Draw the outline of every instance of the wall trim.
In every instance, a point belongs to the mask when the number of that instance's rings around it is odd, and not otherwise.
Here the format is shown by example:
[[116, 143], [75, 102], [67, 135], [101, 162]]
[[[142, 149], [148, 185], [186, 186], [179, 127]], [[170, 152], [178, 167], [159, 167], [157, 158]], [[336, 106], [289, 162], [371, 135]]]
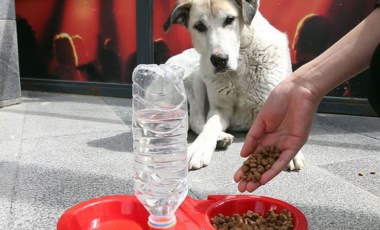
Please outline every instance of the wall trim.
[[21, 86], [22, 90], [31, 91], [38, 91], [59, 93], [76, 94], [84, 95], [103, 96], [123, 98], [132, 98], [132, 84], [108, 83], [85, 82], [54, 80], [41, 79], [29, 78], [21, 78]]
[[372, 116], [376, 117], [377, 116], [375, 112], [374, 112], [367, 99], [365, 98], [355, 98], [341, 97], [337, 97], [325, 96], [321, 102], [318, 108], [318, 112], [321, 113], [327, 113], [340, 114], [349, 115], [368, 116]]

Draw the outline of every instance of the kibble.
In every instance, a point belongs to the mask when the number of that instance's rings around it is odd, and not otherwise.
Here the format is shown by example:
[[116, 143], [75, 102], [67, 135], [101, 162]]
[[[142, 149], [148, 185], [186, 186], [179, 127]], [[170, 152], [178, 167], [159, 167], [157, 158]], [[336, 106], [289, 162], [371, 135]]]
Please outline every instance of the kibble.
[[376, 171], [371, 171], [370, 173], [371, 175], [375, 175], [376, 173]]
[[364, 176], [364, 173], [360, 172], [357, 174], [360, 176]]
[[251, 181], [255, 182], [260, 181], [261, 177], [265, 172], [271, 168], [274, 163], [279, 157], [281, 153], [280, 149], [279, 149], [274, 145], [272, 145], [258, 150], [253, 154], [246, 160], [245, 160], [242, 166], [242, 170], [244, 174], [242, 175], [242, 179], [247, 181]]
[[220, 230], [268, 230], [294, 230], [293, 219], [290, 212], [284, 208], [280, 213], [276, 213], [272, 210], [268, 211], [262, 216], [258, 213], [249, 210], [245, 213], [242, 216], [238, 214], [234, 214], [230, 217], [224, 215], [220, 213], [211, 219], [211, 223], [215, 229]]

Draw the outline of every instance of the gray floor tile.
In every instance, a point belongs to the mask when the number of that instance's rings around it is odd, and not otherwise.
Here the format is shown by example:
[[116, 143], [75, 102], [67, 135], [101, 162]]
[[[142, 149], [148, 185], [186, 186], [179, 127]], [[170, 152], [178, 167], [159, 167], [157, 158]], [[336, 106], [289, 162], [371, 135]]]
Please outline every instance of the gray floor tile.
[[[96, 197], [114, 194], [133, 194], [133, 161], [132, 134], [130, 128], [132, 110], [130, 99], [125, 99], [31, 92], [23, 92], [24, 102], [20, 105], [0, 109], [0, 126], [3, 130], [0, 134], [0, 175], [5, 176], [0, 182], [0, 205], [5, 212], [0, 212], [0, 229], [21, 230], [33, 229], [44, 230], [54, 229], [58, 219], [66, 209], [82, 201]], [[378, 124], [376, 119], [318, 114], [309, 140], [303, 149], [307, 163], [305, 168], [298, 172], [283, 172], [269, 183], [252, 193], [277, 198], [293, 204], [304, 212], [309, 222], [309, 229], [357, 229], [376, 230], [380, 225], [380, 203], [378, 174], [372, 177], [367, 174], [363, 177], [356, 175], [360, 171], [378, 170], [380, 146], [377, 136]], [[228, 149], [216, 151], [209, 166], [189, 173], [190, 197], [205, 199], [212, 194], [238, 194], [237, 185], [231, 178], [243, 161], [239, 154], [245, 138], [245, 133], [232, 133], [236, 136], [234, 142]], [[190, 131], [189, 136], [190, 143], [197, 137]], [[356, 124], [347, 127], [351, 122]]]
[[349, 144], [351, 147], [346, 146], [343, 144], [339, 146], [338, 142], [336, 146], [330, 145], [332, 146], [323, 145], [324, 141], [314, 141], [313, 138], [310, 138], [309, 142], [304, 146], [302, 150], [305, 156], [306, 162], [315, 165], [323, 165], [346, 161], [350, 160], [359, 159], [365, 157], [371, 156], [375, 157], [379, 155], [380, 147], [379, 150], [374, 149], [374, 144], [371, 148], [369, 144], [365, 146], [361, 144], [359, 144], [354, 147], [352, 147], [352, 144]]
[[24, 117], [27, 105], [22, 103], [21, 104], [11, 105], [13, 106], [2, 107], [0, 110], [0, 125], [1, 125], [9, 120], [16, 119], [23, 119]]
[[11, 229], [53, 229], [59, 217], [66, 209], [79, 202], [96, 197], [114, 194], [133, 194], [132, 169], [132, 163], [133, 159], [130, 134], [121, 132], [111, 132], [108, 133], [49, 138], [37, 138], [24, 140], [15, 188], [15, 199], [13, 205], [11, 224]]
[[[1, 108], [0, 109], [0, 147], [5, 142], [11, 142], [16, 141], [21, 139], [24, 126], [24, 124], [26, 105], [22, 104], [20, 105], [15, 105], [7, 107]], [[8, 150], [4, 147], [0, 149], [0, 153], [4, 150]]]
[[113, 111], [106, 106], [100, 98], [96, 97], [65, 95], [57, 97], [55, 95], [52, 97], [45, 97], [43, 101], [36, 100], [33, 98], [29, 99], [25, 99], [28, 104], [24, 127], [23, 138], [31, 138], [42, 137], [59, 136], [80, 134], [113, 131], [128, 128]]
[[22, 118], [20, 118], [15, 119], [5, 119], [0, 121], [0, 131], [1, 129], [0, 136], [0, 144], [4, 142], [9, 141], [17, 140], [21, 139], [24, 126], [24, 119]]
[[102, 98], [107, 105], [119, 116], [119, 118], [123, 120], [125, 124], [126, 124], [129, 126], [131, 125], [132, 119], [132, 99], [122, 98], [102, 97]]
[[337, 128], [351, 132], [357, 133], [366, 136], [371, 137], [375, 139], [380, 140], [380, 117], [369, 117], [353, 116], [349, 116], [329, 114], [319, 114], [317, 118], [319, 120], [325, 124], [327, 124]]
[[322, 165], [356, 159], [364, 157], [372, 156], [376, 157], [380, 151], [380, 141], [369, 136], [360, 133], [349, 131], [340, 127], [330, 123], [326, 123], [319, 118], [323, 115], [318, 115], [313, 130], [312, 130], [308, 141], [302, 150], [305, 156], [307, 162], [316, 165]]
[[89, 173], [104, 174], [124, 177], [126, 172], [130, 173], [133, 155], [131, 152], [133, 151], [131, 135], [129, 131], [121, 131], [117, 132], [112, 132], [91, 134], [60, 137], [27, 139], [23, 141], [22, 150], [20, 160], [23, 164], [39, 165], [42, 167], [75, 170]]
[[17, 163], [13, 162], [6, 162], [0, 161], [0, 173], [1, 177], [0, 182], [0, 205], [1, 209], [0, 214], [0, 229], [8, 229], [9, 224], [10, 224], [9, 220], [11, 219], [12, 215], [11, 210], [13, 198], [14, 188], [14, 182], [16, 177], [17, 167]]
[[21, 150], [21, 140], [19, 139], [14, 139], [16, 140], [4, 141], [0, 141], [0, 163], [3, 162], [17, 162], [18, 160], [19, 154]]
[[59, 169], [45, 166], [28, 164], [22, 164], [19, 169], [19, 175], [16, 181], [15, 194], [15, 199], [12, 206], [12, 216], [9, 229], [19, 230], [40, 229], [54, 229], [59, 218], [63, 214], [65, 210], [80, 202], [93, 198], [106, 195], [130, 193], [133, 191], [133, 185], [128, 173], [123, 174], [125, 178], [108, 175], [97, 174], [89, 172], [70, 170], [72, 169]]
[[[367, 191], [372, 193], [380, 198], [380, 177], [379, 179], [380, 171], [380, 158], [366, 157], [367, 158], [362, 158], [350, 161], [348, 161], [332, 164], [324, 165], [320, 167], [323, 168], [330, 172], [335, 174], [349, 182]], [[361, 172], [365, 175], [363, 176], [357, 175]], [[377, 174], [373, 174], [375, 175], [370, 174], [373, 170]]]

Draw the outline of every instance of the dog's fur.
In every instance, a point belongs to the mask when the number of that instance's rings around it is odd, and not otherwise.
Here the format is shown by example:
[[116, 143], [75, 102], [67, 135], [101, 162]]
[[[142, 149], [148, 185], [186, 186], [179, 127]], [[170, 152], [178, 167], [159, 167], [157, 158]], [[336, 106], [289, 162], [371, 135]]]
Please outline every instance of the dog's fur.
[[[184, 81], [189, 105], [189, 121], [190, 127], [198, 136], [188, 149], [189, 169], [197, 169], [208, 165], [216, 147], [227, 147], [233, 140], [233, 136], [223, 131], [247, 131], [273, 88], [282, 80], [291, 73], [290, 57], [287, 37], [272, 26], [258, 11], [259, 0], [178, 0], [170, 16], [164, 26], [166, 31], [174, 24], [181, 24], [187, 28], [191, 35], [194, 48], [175, 56], [168, 60], [167, 65], [179, 65], [185, 69]], [[302, 169], [304, 163], [302, 154], [300, 152], [289, 165], [290, 169]]]

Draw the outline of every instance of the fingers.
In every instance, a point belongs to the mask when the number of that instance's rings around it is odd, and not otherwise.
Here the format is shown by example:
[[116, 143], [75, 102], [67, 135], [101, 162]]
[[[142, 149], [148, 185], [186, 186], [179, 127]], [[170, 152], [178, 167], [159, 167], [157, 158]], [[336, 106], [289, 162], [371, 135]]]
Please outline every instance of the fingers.
[[261, 183], [259, 182], [255, 182], [243, 180], [241, 179], [244, 173], [240, 167], [235, 174], [234, 176], [234, 180], [237, 184], [238, 182], [238, 189], [240, 192], [249, 191], [247, 192], [252, 192], [257, 189], [257, 188], [261, 186]]
[[251, 193], [252, 192], [261, 186], [262, 185], [258, 182], [254, 182], [250, 181], [249, 182], [245, 180], [241, 180], [238, 185], [238, 189], [240, 192], [244, 192], [246, 191]]
[[262, 184], [259, 182], [253, 182], [251, 181], [247, 183], [246, 187], [246, 191], [251, 193], [261, 186]]
[[255, 182], [243, 180], [241, 179], [244, 174], [244, 173], [241, 167], [238, 169], [234, 175], [234, 181], [239, 184], [238, 185], [238, 190], [241, 192], [252, 192], [254, 191], [261, 186], [266, 184], [276, 176], [287, 167], [289, 163], [297, 153], [298, 151], [293, 149], [289, 149], [284, 151], [270, 169], [263, 174], [261, 178], [260, 182]]
[[241, 182], [241, 179], [244, 174], [244, 171], [243, 173], [241, 166], [236, 172], [234, 176], [234, 180], [237, 184], [240, 180]]
[[265, 131], [265, 125], [262, 119], [260, 113], [255, 120], [248, 133], [245, 140], [240, 154], [242, 157], [246, 157], [253, 153], [257, 147], [259, 142]]
[[289, 149], [284, 151], [268, 171], [265, 172], [262, 176], [260, 180], [260, 183], [263, 185], [267, 183], [271, 180], [288, 166], [289, 163], [297, 153], [298, 151], [293, 149]]

